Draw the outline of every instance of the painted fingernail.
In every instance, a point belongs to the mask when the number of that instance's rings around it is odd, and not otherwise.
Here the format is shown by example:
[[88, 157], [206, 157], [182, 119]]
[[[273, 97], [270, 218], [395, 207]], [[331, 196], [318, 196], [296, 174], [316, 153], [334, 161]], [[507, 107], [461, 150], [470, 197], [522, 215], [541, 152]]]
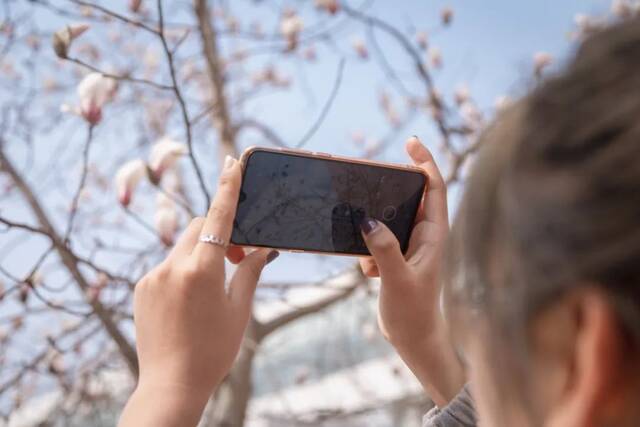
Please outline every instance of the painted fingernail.
[[280, 253], [276, 250], [272, 250], [267, 256], [266, 260], [266, 264], [268, 264], [275, 260], [279, 255]]
[[375, 219], [367, 217], [361, 222], [360, 226], [364, 234], [369, 234], [373, 231], [375, 230], [378, 225], [378, 223]]
[[228, 169], [232, 167], [235, 162], [235, 160], [232, 156], [228, 155], [225, 158], [224, 165], [224, 169]]

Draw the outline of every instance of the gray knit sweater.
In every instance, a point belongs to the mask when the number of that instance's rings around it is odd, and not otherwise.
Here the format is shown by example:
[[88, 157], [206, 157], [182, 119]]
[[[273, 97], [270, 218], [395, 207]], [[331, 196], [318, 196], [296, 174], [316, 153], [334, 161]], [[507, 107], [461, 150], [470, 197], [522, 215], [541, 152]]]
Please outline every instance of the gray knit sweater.
[[423, 427], [477, 427], [476, 413], [473, 404], [473, 400], [469, 391], [468, 383], [455, 398], [444, 408], [434, 408], [425, 415], [423, 419]]

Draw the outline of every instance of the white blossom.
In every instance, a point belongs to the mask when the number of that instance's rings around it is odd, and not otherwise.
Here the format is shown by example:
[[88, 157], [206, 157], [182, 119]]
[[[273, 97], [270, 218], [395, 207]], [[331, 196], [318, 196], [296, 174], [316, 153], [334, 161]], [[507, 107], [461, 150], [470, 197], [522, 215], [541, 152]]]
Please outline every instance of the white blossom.
[[100, 73], [90, 73], [80, 82], [77, 88], [77, 93], [79, 100], [79, 112], [81, 116], [91, 124], [96, 124], [102, 119], [102, 109], [108, 102], [112, 100], [117, 89], [117, 82], [113, 79], [105, 76]]
[[115, 178], [115, 182], [118, 199], [121, 205], [128, 206], [132, 199], [133, 193], [139, 182], [147, 173], [147, 166], [142, 160], [136, 159], [128, 162], [121, 166], [117, 172]]
[[352, 45], [356, 53], [359, 57], [363, 59], [367, 59], [369, 55], [368, 49], [363, 39], [359, 37], [355, 37], [352, 41]]
[[435, 47], [431, 47], [428, 52], [428, 55], [431, 66], [435, 68], [441, 68], [443, 63], [441, 50], [439, 48]]
[[304, 23], [301, 17], [292, 10], [288, 10], [284, 12], [283, 17], [280, 23], [280, 29], [281, 33], [287, 41], [287, 50], [291, 51], [297, 47], [298, 39], [300, 33], [304, 27]]
[[497, 112], [501, 112], [508, 108], [511, 104], [512, 105], [513, 101], [510, 97], [506, 95], [503, 95], [498, 97], [495, 101], [494, 106]]
[[167, 245], [173, 244], [175, 236], [179, 228], [178, 213], [174, 203], [167, 198], [167, 197], [160, 193], [161, 196], [163, 196], [165, 201], [163, 205], [157, 207], [154, 218], [154, 222], [155, 228], [163, 243]]
[[634, 13], [632, 5], [628, 0], [614, 0], [611, 6], [611, 10], [614, 15], [619, 18], [624, 19], [632, 17]]
[[152, 147], [149, 159], [149, 167], [155, 179], [160, 179], [164, 171], [172, 167], [180, 157], [188, 153], [188, 147], [184, 144], [176, 141], [168, 137], [163, 137]]
[[534, 72], [536, 76], [540, 76], [544, 70], [546, 68], [553, 63], [553, 57], [549, 53], [545, 52], [536, 52], [533, 57], [534, 67]]

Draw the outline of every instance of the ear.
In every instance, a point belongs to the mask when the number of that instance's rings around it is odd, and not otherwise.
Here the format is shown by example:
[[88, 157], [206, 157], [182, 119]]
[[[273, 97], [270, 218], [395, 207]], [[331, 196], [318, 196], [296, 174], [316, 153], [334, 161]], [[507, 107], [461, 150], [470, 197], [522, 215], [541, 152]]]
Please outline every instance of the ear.
[[573, 352], [570, 356], [569, 370], [566, 383], [559, 400], [550, 410], [546, 426], [581, 427], [595, 427], [617, 415], [621, 402], [621, 383], [624, 379], [626, 342], [613, 307], [603, 293], [593, 288], [587, 288], [575, 293], [569, 298], [569, 302], [575, 329]]

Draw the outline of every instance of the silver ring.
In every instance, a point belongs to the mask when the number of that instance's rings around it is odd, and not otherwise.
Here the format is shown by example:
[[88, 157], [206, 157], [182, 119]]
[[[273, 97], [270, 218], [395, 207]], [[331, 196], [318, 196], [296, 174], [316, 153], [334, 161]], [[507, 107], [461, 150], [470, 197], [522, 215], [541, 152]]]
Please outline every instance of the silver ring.
[[220, 246], [226, 249], [228, 245], [227, 244], [223, 239], [217, 236], [210, 234], [204, 234], [199, 237], [199, 241], [203, 243], [206, 243], [215, 245]]

